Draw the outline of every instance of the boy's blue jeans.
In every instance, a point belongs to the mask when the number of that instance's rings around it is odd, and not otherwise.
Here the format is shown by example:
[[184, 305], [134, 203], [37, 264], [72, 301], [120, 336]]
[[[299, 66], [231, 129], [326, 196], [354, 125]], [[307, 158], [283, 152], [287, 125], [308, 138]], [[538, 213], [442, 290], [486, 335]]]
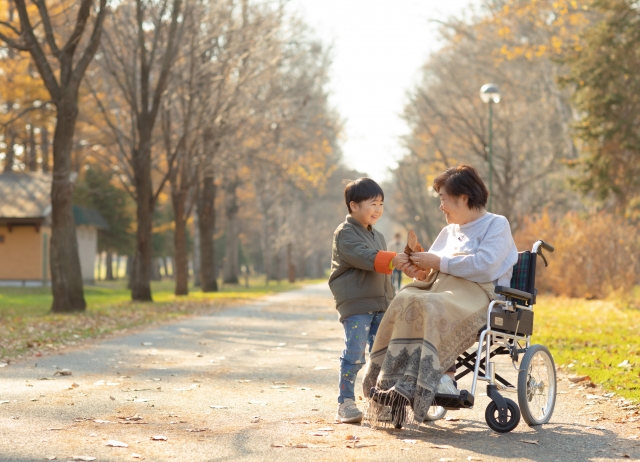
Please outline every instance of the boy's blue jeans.
[[369, 353], [371, 351], [379, 325], [385, 312], [369, 312], [371, 313], [349, 316], [342, 321], [345, 332], [345, 348], [340, 359], [340, 371], [339, 392], [338, 403], [343, 403], [345, 399], [350, 399], [355, 400], [355, 383], [357, 374], [365, 363], [365, 355], [367, 343], [369, 346]]

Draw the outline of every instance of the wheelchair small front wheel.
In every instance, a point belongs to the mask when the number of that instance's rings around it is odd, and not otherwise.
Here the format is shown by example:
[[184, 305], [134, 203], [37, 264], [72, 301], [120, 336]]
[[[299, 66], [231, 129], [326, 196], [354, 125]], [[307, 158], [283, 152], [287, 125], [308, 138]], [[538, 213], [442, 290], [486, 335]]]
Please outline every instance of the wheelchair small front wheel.
[[436, 421], [442, 419], [446, 415], [447, 411], [448, 410], [442, 407], [443, 406], [431, 405], [424, 420], [425, 422], [432, 421]]
[[529, 347], [526, 351], [521, 363], [520, 371], [518, 375], [518, 401], [524, 421], [530, 426], [534, 426], [548, 423], [554, 410], [556, 398], [556, 373], [554, 361], [549, 351], [545, 346], [537, 344]]
[[507, 404], [508, 412], [507, 420], [504, 424], [499, 422], [499, 411], [497, 405], [493, 400], [488, 406], [485, 412], [485, 419], [489, 427], [493, 430], [500, 433], [506, 433], [511, 431], [516, 428], [516, 427], [520, 421], [521, 414], [516, 403], [509, 399], [505, 399]]

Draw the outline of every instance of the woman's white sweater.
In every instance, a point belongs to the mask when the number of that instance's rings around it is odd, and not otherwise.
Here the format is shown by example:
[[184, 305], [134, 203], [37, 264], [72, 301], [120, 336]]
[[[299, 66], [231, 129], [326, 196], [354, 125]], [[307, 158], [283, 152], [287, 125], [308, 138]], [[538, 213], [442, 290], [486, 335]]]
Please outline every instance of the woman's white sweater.
[[504, 216], [487, 213], [474, 221], [463, 225], [452, 224], [444, 227], [434, 242], [429, 251], [441, 257], [440, 271], [478, 283], [492, 282], [496, 285], [509, 287], [512, 274], [512, 269], [517, 260], [517, 249], [513, 239], [508, 221]]

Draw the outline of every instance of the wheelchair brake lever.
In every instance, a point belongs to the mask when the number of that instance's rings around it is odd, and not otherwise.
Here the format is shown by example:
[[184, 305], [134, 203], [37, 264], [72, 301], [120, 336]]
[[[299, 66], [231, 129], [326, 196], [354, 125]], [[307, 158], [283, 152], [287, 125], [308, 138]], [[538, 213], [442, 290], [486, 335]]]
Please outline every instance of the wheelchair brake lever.
[[537, 253], [540, 255], [544, 262], [546, 268], [547, 266], [548, 268], [548, 263], [541, 249], [539, 249]]

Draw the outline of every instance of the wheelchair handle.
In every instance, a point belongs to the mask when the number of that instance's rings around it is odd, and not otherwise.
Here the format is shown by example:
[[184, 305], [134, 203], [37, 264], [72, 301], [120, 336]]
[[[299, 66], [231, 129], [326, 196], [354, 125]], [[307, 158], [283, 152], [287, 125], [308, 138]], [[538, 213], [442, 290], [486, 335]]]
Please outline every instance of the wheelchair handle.
[[532, 253], [539, 253], [540, 246], [541, 248], [550, 252], [554, 252], [554, 247], [551, 245], [542, 240], [539, 240], [534, 243], [532, 250]]

